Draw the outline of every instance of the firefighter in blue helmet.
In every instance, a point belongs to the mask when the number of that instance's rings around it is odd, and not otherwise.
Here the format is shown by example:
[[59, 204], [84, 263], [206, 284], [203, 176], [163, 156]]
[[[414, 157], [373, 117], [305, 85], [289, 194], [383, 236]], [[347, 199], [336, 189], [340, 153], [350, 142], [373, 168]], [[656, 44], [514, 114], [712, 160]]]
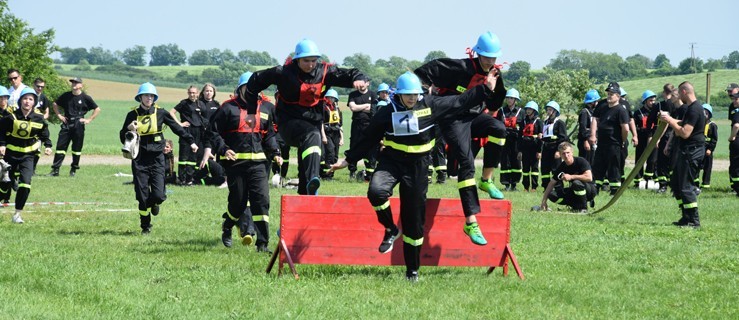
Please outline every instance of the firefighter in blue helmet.
[[355, 149], [347, 150], [347, 158], [333, 165], [331, 171], [347, 167], [349, 163], [360, 159], [372, 150], [383, 140], [385, 148], [379, 153], [378, 166], [369, 184], [368, 198], [385, 230], [383, 238], [378, 250], [382, 253], [390, 252], [396, 239], [400, 237], [401, 232], [394, 222], [389, 200], [395, 186], [399, 184], [400, 200], [402, 204], [400, 210], [404, 254], [406, 266], [406, 278], [411, 281], [417, 281], [420, 264], [420, 252], [424, 237], [426, 198], [428, 187], [427, 171], [430, 161], [429, 154], [434, 145], [434, 134], [432, 128], [442, 118], [466, 111], [492, 99], [498, 78], [497, 69], [487, 74], [482, 84], [469, 88], [464, 94], [443, 97], [435, 96], [426, 96], [421, 99], [422, 88], [418, 77], [412, 73], [407, 72], [398, 78], [396, 94], [387, 106], [383, 107], [372, 119], [362, 140]]

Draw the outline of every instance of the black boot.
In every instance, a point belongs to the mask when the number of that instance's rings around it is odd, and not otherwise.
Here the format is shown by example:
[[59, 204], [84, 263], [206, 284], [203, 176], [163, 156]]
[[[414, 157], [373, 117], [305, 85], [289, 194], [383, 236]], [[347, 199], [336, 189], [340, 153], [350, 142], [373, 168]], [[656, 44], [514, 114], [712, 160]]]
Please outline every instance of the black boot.
[[151, 216], [152, 215], [148, 214], [145, 216], [140, 216], [140, 226], [142, 230], [141, 233], [144, 235], [149, 234], [151, 231], [152, 226], [151, 221]]
[[229, 249], [232, 245], [232, 229], [235, 225], [235, 222], [229, 217], [227, 213], [223, 214], [224, 221], [222, 224], [222, 243], [223, 243], [225, 247], [229, 247]]
[[437, 173], [437, 178], [436, 183], [439, 184], [443, 184], [447, 181], [446, 180], [447, 175], [445, 170], [439, 170]]
[[59, 176], [59, 168], [52, 168], [51, 172], [47, 175], [50, 176], [55, 177]]

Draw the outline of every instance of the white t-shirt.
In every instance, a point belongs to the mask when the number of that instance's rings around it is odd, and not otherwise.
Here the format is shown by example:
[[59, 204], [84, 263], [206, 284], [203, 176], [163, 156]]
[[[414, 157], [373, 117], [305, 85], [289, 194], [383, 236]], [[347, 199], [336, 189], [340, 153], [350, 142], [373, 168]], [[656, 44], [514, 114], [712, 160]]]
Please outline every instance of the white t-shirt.
[[12, 86], [8, 89], [10, 96], [8, 99], [8, 103], [10, 107], [16, 108], [18, 103], [18, 100], [23, 89], [27, 87], [25, 84], [21, 83], [17, 89]]

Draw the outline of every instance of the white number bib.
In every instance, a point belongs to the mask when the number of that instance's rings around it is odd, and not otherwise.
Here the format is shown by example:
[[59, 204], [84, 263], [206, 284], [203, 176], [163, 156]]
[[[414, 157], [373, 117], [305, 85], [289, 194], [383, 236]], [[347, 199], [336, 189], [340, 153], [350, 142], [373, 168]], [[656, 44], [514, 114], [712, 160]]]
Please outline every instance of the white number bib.
[[410, 111], [394, 112], [392, 114], [392, 121], [394, 133], [395, 136], [400, 136], [417, 135], [419, 132], [419, 124], [418, 119], [413, 111], [409, 110]]

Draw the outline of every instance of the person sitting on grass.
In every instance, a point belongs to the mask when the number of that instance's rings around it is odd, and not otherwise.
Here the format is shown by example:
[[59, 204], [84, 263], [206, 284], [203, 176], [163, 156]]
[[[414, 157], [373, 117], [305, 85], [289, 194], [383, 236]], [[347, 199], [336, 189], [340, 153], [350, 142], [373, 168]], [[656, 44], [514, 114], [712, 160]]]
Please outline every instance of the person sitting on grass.
[[[541, 210], [548, 210], [547, 199], [555, 203], [571, 207], [573, 211], [586, 214], [588, 200], [593, 208], [596, 190], [593, 182], [591, 169], [590, 165], [585, 158], [573, 156], [573, 145], [568, 142], [563, 142], [557, 147], [563, 161], [562, 161], [555, 171], [544, 192], [540, 206]], [[565, 188], [565, 181], [568, 185]]]

